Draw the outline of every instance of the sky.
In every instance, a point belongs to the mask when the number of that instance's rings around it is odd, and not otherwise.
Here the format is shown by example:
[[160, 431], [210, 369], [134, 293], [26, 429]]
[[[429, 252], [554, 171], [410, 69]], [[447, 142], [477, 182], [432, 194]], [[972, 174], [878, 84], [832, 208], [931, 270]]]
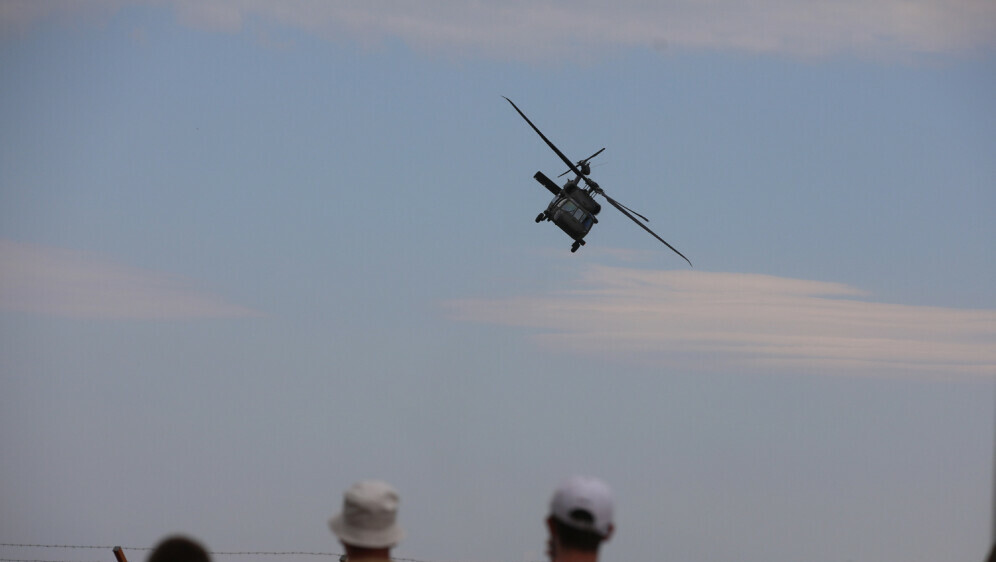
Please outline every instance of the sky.
[[[400, 522], [408, 533], [395, 555], [428, 562], [544, 561], [544, 518], [554, 486], [571, 474], [598, 475], [615, 490], [617, 533], [602, 549], [607, 560], [881, 561], [982, 560], [995, 537], [996, 382], [996, 4], [984, 0], [680, 2], [613, 1], [140, 1], [42, 2], [2, 0], [0, 18], [0, 559], [111, 560], [106, 550], [27, 548], [16, 544], [149, 547], [169, 533], [190, 533], [216, 552], [342, 552], [326, 525], [352, 481], [387, 479], [401, 494]], [[501, 96], [508, 96], [572, 160], [604, 148], [591, 173], [608, 195], [650, 218], [649, 227], [691, 259], [692, 267], [607, 204], [579, 252], [556, 226], [532, 221], [550, 199], [532, 174], [559, 175], [565, 167]], [[218, 561], [270, 560], [274, 557], [218, 554]]]

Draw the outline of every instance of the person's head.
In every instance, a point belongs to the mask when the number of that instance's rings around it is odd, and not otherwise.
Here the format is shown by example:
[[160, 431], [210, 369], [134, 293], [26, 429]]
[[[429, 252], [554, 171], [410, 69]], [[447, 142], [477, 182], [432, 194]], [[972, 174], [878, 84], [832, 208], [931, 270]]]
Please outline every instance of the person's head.
[[330, 528], [344, 546], [348, 559], [358, 559], [363, 557], [386, 558], [387, 553], [404, 537], [404, 531], [397, 525], [397, 512], [399, 501], [399, 495], [393, 487], [385, 482], [374, 480], [364, 480], [354, 484], [344, 493], [342, 511], [328, 521]]
[[187, 537], [177, 535], [165, 538], [152, 550], [148, 558], [147, 562], [210, 562], [210, 557], [206, 549], [196, 541]]
[[613, 502], [611, 490], [604, 482], [592, 477], [575, 476], [564, 481], [556, 490], [551, 501], [547, 522], [551, 537], [552, 547], [558, 550], [572, 550], [584, 552], [596, 552], [601, 544], [610, 538], [614, 530], [613, 517]]

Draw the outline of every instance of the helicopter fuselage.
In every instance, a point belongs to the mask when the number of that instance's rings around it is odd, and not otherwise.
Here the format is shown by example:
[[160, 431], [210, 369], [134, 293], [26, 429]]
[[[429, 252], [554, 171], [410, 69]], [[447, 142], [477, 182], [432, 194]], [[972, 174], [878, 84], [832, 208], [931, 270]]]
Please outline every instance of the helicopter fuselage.
[[578, 186], [579, 178], [571, 179], [561, 188], [540, 172], [533, 177], [550, 191], [554, 193], [554, 197], [544, 212], [537, 216], [536, 222], [547, 220], [551, 221], [575, 241], [572, 247], [572, 252], [576, 251], [580, 246], [585, 244], [584, 238], [598, 221], [596, 216], [600, 211], [601, 207], [589, 191]]

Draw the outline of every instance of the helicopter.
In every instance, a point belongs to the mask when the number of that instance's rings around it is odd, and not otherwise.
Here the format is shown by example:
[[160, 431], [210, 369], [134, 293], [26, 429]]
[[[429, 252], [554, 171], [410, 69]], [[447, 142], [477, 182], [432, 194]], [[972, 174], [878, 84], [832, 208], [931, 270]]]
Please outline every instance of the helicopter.
[[690, 260], [640, 221], [649, 222], [647, 218], [609, 197], [597, 183], [588, 177], [591, 172], [590, 161], [606, 149], [600, 149], [590, 156], [575, 163], [566, 157], [509, 98], [503, 96], [530, 126], [560, 158], [567, 165], [569, 169], [557, 177], [573, 172], [575, 177], [567, 180], [564, 185], [560, 186], [540, 171], [533, 175], [534, 179], [555, 196], [546, 209], [536, 217], [535, 222], [551, 221], [574, 240], [571, 249], [572, 254], [586, 243], [584, 238], [598, 221], [597, 216], [602, 206], [593, 198], [597, 195], [604, 197], [606, 201], [686, 261], [692, 267]]

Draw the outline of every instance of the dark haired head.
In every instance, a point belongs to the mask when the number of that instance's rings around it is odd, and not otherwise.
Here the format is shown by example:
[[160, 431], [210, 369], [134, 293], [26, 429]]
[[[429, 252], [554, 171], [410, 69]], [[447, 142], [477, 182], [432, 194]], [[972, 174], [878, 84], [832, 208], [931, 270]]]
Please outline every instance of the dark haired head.
[[153, 550], [148, 558], [147, 562], [210, 562], [210, 556], [204, 547], [197, 542], [189, 538], [181, 536], [172, 536], [161, 541]]

